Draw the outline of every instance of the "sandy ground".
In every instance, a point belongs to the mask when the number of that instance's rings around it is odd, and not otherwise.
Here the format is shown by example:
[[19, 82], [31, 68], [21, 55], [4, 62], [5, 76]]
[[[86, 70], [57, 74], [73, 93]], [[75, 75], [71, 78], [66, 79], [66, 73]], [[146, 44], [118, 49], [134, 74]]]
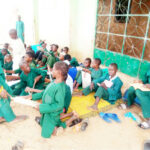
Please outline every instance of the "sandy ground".
[[[86, 131], [82, 132], [76, 131], [70, 128], [66, 129], [62, 135], [55, 137], [50, 138], [52, 139], [44, 139], [40, 136], [41, 132], [41, 128], [34, 120], [35, 116], [39, 116], [39, 112], [29, 107], [18, 104], [13, 104], [13, 108], [16, 114], [25, 114], [29, 115], [29, 119], [21, 122], [13, 123], [5, 123], [0, 125], [0, 150], [11, 150], [12, 145], [14, 145], [18, 140], [23, 141], [25, 145], [24, 150], [81, 150], [92, 150], [90, 149], [99, 150], [142, 150], [142, 147], [145, 140], [150, 139], [150, 130], [143, 130], [139, 128], [135, 122], [128, 118], [124, 118], [124, 113], [128, 110], [120, 110], [115, 108], [107, 112], [117, 113], [120, 118], [122, 122], [118, 123], [114, 122], [110, 124], [106, 123], [98, 116], [89, 119], [89, 125]], [[140, 110], [136, 106], [132, 110], [127, 111], [133, 111], [139, 112]]]

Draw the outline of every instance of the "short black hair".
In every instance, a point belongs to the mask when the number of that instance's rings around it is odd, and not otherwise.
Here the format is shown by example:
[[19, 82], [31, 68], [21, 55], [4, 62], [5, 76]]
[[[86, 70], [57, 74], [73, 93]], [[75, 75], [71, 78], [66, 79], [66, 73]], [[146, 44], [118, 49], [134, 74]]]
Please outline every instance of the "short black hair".
[[64, 56], [64, 60], [66, 60], [71, 61], [72, 57], [71, 59], [71, 55], [68, 54]]
[[97, 65], [100, 65], [101, 63], [101, 59], [97, 58], [94, 59]]
[[112, 66], [117, 69], [115, 70], [118, 70], [118, 65], [115, 63], [111, 63], [110, 66]]
[[90, 65], [91, 63], [91, 58], [86, 58], [85, 60], [89, 62]]
[[26, 54], [33, 59], [35, 58], [35, 53], [31, 51], [27, 51]]
[[64, 47], [64, 50], [65, 48], [68, 52], [69, 51], [69, 47]]
[[57, 44], [53, 44], [53, 46], [55, 46], [58, 50], [59, 46]]

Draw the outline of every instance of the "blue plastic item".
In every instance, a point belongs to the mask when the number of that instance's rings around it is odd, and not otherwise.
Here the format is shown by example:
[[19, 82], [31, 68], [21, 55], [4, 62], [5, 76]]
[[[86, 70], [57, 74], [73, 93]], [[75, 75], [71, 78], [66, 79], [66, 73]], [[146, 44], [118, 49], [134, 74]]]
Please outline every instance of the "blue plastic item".
[[135, 121], [136, 121], [136, 119], [132, 113], [130, 112], [128, 112], [124, 114], [124, 116], [132, 119]]
[[112, 123], [112, 122], [109, 117], [107, 113], [100, 112], [99, 115], [102, 119], [108, 123]]
[[122, 122], [121, 121], [118, 117], [117, 114], [113, 113], [108, 113], [109, 118], [110, 118], [118, 123]]

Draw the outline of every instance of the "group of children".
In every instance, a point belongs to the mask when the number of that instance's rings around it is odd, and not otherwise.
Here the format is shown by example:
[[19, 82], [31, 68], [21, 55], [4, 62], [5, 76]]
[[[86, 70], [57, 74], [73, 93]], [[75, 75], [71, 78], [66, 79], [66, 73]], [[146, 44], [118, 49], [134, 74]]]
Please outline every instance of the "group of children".
[[[98, 106], [99, 102], [102, 98], [113, 104], [122, 97], [121, 90], [123, 83], [117, 75], [118, 67], [116, 63], [111, 63], [108, 68], [108, 72], [104, 73], [104, 70], [100, 68], [101, 62], [100, 58], [96, 58], [91, 61], [91, 58], [86, 58], [83, 64], [79, 64], [76, 58], [69, 55], [69, 47], [64, 47], [59, 54], [58, 50], [59, 46], [56, 44], [52, 44], [49, 51], [47, 48], [47, 44], [43, 41], [39, 41], [38, 47], [32, 46], [27, 46], [25, 55], [22, 57], [17, 69], [13, 71], [13, 61], [16, 57], [14, 55], [12, 59], [11, 53], [8, 49], [10, 44], [5, 44], [3, 49], [0, 50], [0, 122], [5, 121], [9, 122], [18, 119], [25, 119], [27, 116], [20, 116], [16, 117], [10, 105], [11, 98], [17, 96], [21, 96], [26, 99], [37, 100], [42, 99], [42, 103], [36, 106], [36, 109], [40, 112], [41, 116], [39, 119], [39, 122], [42, 128], [42, 137], [49, 138], [52, 134], [55, 135], [60, 127], [66, 128], [66, 126], [70, 126], [74, 120], [78, 118], [77, 112], [67, 113], [71, 100], [73, 91], [77, 91], [80, 85], [82, 85], [84, 78], [82, 74], [84, 72], [91, 75], [91, 83], [81, 91], [77, 92], [86, 96], [90, 94], [91, 92], [95, 92], [94, 99], [95, 97], [95, 103], [87, 109], [98, 112]], [[136, 95], [140, 100], [143, 94], [140, 90], [136, 91], [131, 87], [128, 91], [127, 100], [128, 106], [132, 105]], [[142, 105], [142, 109], [144, 113], [144, 117], [149, 117], [150, 113], [147, 104], [150, 101], [147, 99], [148, 102], [141, 103]], [[13, 80], [17, 80], [19, 81], [10, 87], [9, 87], [5, 80], [9, 81]], [[62, 119], [69, 116], [71, 118], [63, 122]], [[146, 83], [150, 82], [149, 78], [149, 74], [147, 74], [147, 79]], [[80, 66], [81, 70], [77, 70], [78, 66]], [[144, 97], [149, 96], [147, 92]]]

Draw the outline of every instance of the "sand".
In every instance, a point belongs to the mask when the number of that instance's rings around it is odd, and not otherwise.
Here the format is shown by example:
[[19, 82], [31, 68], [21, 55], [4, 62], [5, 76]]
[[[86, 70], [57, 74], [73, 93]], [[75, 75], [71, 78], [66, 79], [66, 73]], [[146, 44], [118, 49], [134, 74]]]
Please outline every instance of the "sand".
[[22, 122], [12, 123], [5, 123], [0, 125], [0, 150], [10, 150], [12, 146], [19, 140], [25, 143], [24, 150], [81, 150], [89, 150], [93, 149], [94, 150], [142, 150], [142, 148], [144, 141], [150, 138], [150, 130], [144, 130], [139, 128], [135, 122], [128, 118], [124, 118], [124, 113], [128, 111], [134, 111], [138, 112], [141, 110], [136, 106], [131, 110], [119, 110], [117, 107], [107, 112], [117, 113], [120, 118], [122, 122], [120, 123], [112, 122], [114, 123], [109, 124], [105, 122], [98, 116], [89, 119], [89, 125], [86, 131], [82, 132], [76, 131], [71, 128], [66, 129], [63, 134], [49, 139], [45, 139], [40, 136], [41, 132], [41, 128], [34, 120], [35, 116], [39, 116], [39, 112], [30, 107], [17, 104], [13, 104], [13, 108], [16, 114], [20, 115], [21, 114], [27, 114], [30, 118]]

